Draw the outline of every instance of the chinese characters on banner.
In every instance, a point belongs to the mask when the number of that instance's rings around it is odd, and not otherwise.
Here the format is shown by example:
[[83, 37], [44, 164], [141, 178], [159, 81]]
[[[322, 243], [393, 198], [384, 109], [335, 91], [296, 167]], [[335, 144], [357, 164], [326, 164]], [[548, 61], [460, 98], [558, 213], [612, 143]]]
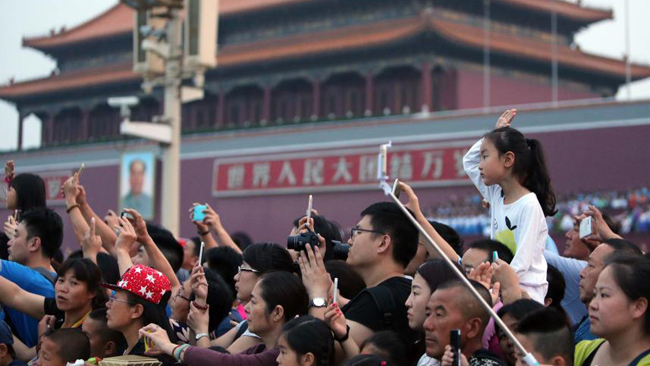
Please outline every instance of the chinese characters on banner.
[[[343, 191], [377, 189], [377, 158], [378, 148], [365, 148], [338, 150], [328, 150], [315, 154], [310, 152], [231, 158], [219, 158], [215, 160], [213, 176], [213, 195], [218, 197], [327, 191]], [[405, 145], [390, 149], [388, 155], [388, 173], [391, 180], [397, 178], [415, 186], [443, 186], [469, 184], [470, 182], [463, 169], [462, 159], [472, 142], [455, 143], [427, 148], [427, 145]]]
[[[65, 199], [61, 191], [64, 183], [73, 173], [70, 171], [57, 171], [53, 172], [37, 173], [44, 181], [45, 185], [47, 205], [60, 205], [65, 203]], [[6, 200], [6, 193], [7, 185], [3, 180], [0, 186], [0, 202], [4, 203]]]

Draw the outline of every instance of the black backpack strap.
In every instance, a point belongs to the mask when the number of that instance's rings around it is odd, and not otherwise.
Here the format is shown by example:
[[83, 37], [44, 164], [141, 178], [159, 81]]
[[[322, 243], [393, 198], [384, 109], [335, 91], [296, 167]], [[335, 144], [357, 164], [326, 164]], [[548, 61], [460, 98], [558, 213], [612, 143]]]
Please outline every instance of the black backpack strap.
[[645, 357], [649, 354], [650, 354], [650, 349], [647, 350], [643, 352], [634, 359], [629, 365], [630, 366], [635, 366]]
[[54, 285], [56, 281], [56, 275], [53, 274], [53, 273], [42, 267], [35, 267], [37, 268], [33, 268], [33, 269], [45, 277], [48, 281]]
[[583, 362], [582, 365], [585, 366], [591, 366], [591, 364], [598, 350], [605, 342], [601, 342], [591, 353]]
[[244, 321], [243, 323], [237, 331], [235, 336], [235, 340], [239, 338], [245, 333], [248, 328], [248, 322]]
[[396, 330], [393, 321], [395, 316], [394, 312], [396, 311], [397, 307], [393, 296], [391, 291], [387, 287], [383, 286], [377, 286], [365, 289], [371, 296], [374, 302], [382, 314], [382, 318], [384, 325], [387, 329]]

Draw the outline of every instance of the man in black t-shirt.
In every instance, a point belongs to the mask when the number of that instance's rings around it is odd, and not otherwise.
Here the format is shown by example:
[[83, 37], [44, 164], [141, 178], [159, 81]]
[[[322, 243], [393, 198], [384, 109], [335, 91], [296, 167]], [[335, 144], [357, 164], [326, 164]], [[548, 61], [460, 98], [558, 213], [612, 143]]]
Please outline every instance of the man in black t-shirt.
[[411, 281], [404, 277], [404, 270], [417, 251], [418, 239], [417, 229], [395, 203], [381, 202], [370, 206], [361, 213], [362, 218], [352, 230], [348, 243], [350, 247], [347, 262], [363, 279], [367, 287], [342, 308], [350, 328], [350, 335], [358, 345], [375, 332], [382, 330], [393, 330], [399, 333], [402, 339], [407, 343], [414, 339], [414, 334], [408, 326], [407, 310], [404, 304], [410, 293]]
[[[450, 344], [450, 330], [461, 329], [460, 346], [462, 355], [467, 358], [470, 366], [506, 366], [505, 362], [490, 352], [482, 348], [482, 337], [490, 318], [489, 314], [481, 305], [478, 299], [473, 296], [469, 288], [459, 280], [453, 280], [442, 283], [431, 296], [426, 308], [427, 317], [424, 324], [426, 347], [426, 355], [440, 361], [445, 352], [445, 348]], [[492, 303], [490, 292], [480, 283], [470, 280], [473, 286], [490, 307]]]

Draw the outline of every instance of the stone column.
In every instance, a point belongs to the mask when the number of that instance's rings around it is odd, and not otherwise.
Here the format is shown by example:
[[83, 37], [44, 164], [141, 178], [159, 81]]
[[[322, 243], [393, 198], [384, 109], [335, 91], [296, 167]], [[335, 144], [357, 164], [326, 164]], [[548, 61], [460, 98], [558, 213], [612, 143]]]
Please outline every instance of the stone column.
[[321, 80], [316, 78], [312, 80], [313, 91], [312, 92], [312, 112], [311, 121], [315, 121], [319, 118], [320, 114], [320, 110], [321, 88]]
[[365, 116], [371, 116], [373, 113], [374, 91], [374, 73], [368, 72], [365, 77], [366, 81], [365, 86]]
[[220, 91], [218, 95], [217, 119], [216, 128], [220, 128], [224, 127], [225, 123], [225, 105], [226, 91]]
[[25, 117], [23, 113], [19, 112], [18, 125], [17, 149], [17, 151], [22, 151], [23, 139], [23, 131], [24, 119]]
[[421, 112], [426, 113], [433, 111], [433, 93], [432, 70], [432, 66], [430, 62], [426, 61], [422, 63], [421, 70]]
[[263, 95], [262, 118], [259, 125], [266, 125], [270, 122], [271, 116], [272, 91], [272, 85], [268, 84], [263, 85], [263, 89]]

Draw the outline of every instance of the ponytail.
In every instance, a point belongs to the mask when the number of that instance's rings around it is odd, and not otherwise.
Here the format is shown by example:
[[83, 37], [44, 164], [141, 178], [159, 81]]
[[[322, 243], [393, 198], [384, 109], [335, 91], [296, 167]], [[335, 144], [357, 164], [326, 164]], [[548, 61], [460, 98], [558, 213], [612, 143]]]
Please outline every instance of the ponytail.
[[500, 155], [504, 154], [510, 151], [515, 155], [515, 163], [512, 171], [514, 176], [518, 178], [520, 184], [532, 192], [535, 193], [543, 211], [546, 216], [552, 216], [557, 213], [556, 204], [556, 198], [551, 183], [545, 159], [545, 155], [541, 144], [538, 140], [525, 138], [523, 134], [514, 128], [508, 127], [503, 127], [494, 130], [484, 136], [494, 144]]
[[530, 150], [530, 154], [529, 169], [522, 185], [531, 191], [535, 193], [541, 206], [545, 216], [552, 216], [557, 213], [556, 204], [556, 198], [551, 183], [543, 148], [540, 142], [535, 139], [526, 139]]

